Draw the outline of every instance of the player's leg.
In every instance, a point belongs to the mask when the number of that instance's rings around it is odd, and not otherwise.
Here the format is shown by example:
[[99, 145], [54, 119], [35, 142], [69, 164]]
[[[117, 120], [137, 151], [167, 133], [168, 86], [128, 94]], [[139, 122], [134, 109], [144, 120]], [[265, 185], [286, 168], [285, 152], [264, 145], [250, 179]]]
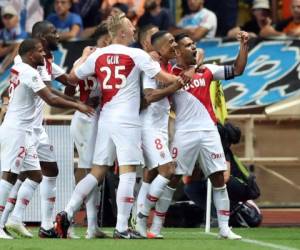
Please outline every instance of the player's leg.
[[107, 130], [103, 130], [99, 127], [96, 139], [95, 148], [93, 159], [94, 165], [91, 170], [91, 172], [84, 177], [76, 186], [68, 203], [65, 210], [56, 215], [56, 231], [61, 238], [66, 238], [68, 229], [75, 212], [79, 209], [84, 200], [89, 196], [94, 189], [103, 179], [107, 171], [109, 166], [113, 165], [115, 158], [115, 147], [113, 143]]
[[118, 160], [120, 173], [119, 178], [119, 184], [117, 192], [117, 222], [113, 237], [116, 238], [124, 238], [126, 239], [141, 238], [140, 234], [139, 234], [133, 230], [128, 230], [128, 221], [130, 216], [134, 201], [134, 188], [136, 180], [136, 168], [141, 166], [143, 163], [143, 156], [141, 148], [141, 131], [140, 127], [126, 127], [124, 130], [124, 127], [118, 125], [114, 125], [111, 130], [112, 138], [113, 142], [116, 147], [116, 152]]
[[4, 228], [7, 221], [11, 213], [14, 208], [16, 201], [18, 192], [22, 183], [23, 183], [27, 176], [25, 172], [21, 172], [18, 177], [18, 178], [11, 191], [10, 192], [9, 196], [8, 196], [4, 211], [3, 211], [0, 222], [0, 227]]
[[31, 199], [35, 191], [42, 179], [42, 175], [36, 149], [34, 145], [34, 141], [33, 138], [32, 133], [26, 133], [26, 147], [27, 149], [23, 164], [21, 169], [26, 173], [27, 177], [20, 187], [17, 198], [16, 204], [11, 214], [11, 216], [8, 220], [6, 224], [6, 229], [13, 231], [21, 236], [28, 237], [33, 237], [33, 235], [27, 230], [22, 222], [22, 220], [25, 210]]
[[39, 237], [44, 238], [56, 238], [57, 236], [54, 231], [53, 218], [54, 208], [56, 197], [56, 180], [59, 172], [53, 148], [49, 141], [49, 138], [44, 128], [35, 131], [36, 141], [36, 146], [43, 176], [42, 181], [40, 184], [41, 210], [41, 225], [39, 231]]
[[198, 149], [197, 144], [198, 146], [199, 141], [197, 133], [176, 131], [174, 137], [171, 149], [173, 159], [175, 159], [177, 165], [175, 171], [175, 176], [172, 177], [170, 182], [164, 191], [161, 197], [156, 204], [154, 214], [152, 225], [148, 233], [148, 238], [162, 238], [160, 232], [163, 225], [166, 213], [171, 203], [173, 195], [180, 180], [182, 175], [191, 175], [193, 171], [194, 166], [197, 159]]
[[234, 239], [241, 239], [241, 236], [235, 234], [231, 230], [228, 224], [229, 223], [230, 209], [230, 204], [226, 186], [224, 177], [224, 173], [227, 169], [226, 161], [223, 149], [218, 131], [204, 131], [201, 137], [201, 147], [199, 161], [203, 172], [205, 176], [210, 178], [213, 188], [213, 199], [217, 212], [218, 222], [220, 230], [219, 236], [223, 238]]
[[[21, 131], [16, 130], [8, 129], [1, 127], [0, 133], [1, 139], [1, 166], [2, 176], [0, 182], [0, 219], [4, 209], [9, 195], [13, 187], [16, 182], [22, 165], [25, 157], [26, 150], [25, 133]], [[3, 227], [0, 227], [0, 239], [12, 239], [12, 237], [6, 233]]]

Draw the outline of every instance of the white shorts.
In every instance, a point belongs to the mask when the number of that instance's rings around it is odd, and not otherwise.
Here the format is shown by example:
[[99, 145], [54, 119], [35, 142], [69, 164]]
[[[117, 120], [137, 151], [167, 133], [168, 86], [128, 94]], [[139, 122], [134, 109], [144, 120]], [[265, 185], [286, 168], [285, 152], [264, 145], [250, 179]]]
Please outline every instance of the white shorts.
[[112, 166], [117, 157], [119, 166], [132, 165], [143, 165], [144, 162], [141, 147], [141, 127], [136, 127], [128, 126], [116, 123], [115, 124], [101, 121], [100, 118], [98, 124], [98, 129], [95, 147], [93, 162], [96, 165], [103, 165]]
[[212, 131], [176, 131], [174, 137], [172, 145], [172, 155], [176, 160], [177, 164], [175, 172], [178, 175], [184, 175], [188, 176], [192, 175], [193, 170], [197, 159], [206, 178], [213, 173], [221, 171], [226, 171], [227, 167], [223, 149], [219, 134], [217, 130]]
[[142, 148], [145, 161], [145, 166], [150, 170], [159, 166], [173, 161], [169, 150], [168, 137], [168, 131], [160, 131], [153, 129], [142, 129]]
[[54, 148], [52, 144], [50, 143], [48, 135], [46, 132], [44, 127], [42, 125], [41, 127], [33, 129], [35, 138], [35, 145], [38, 155], [39, 161], [42, 162], [56, 162], [56, 156], [55, 158]]
[[10, 172], [18, 174], [22, 171], [41, 170], [38, 157], [36, 149], [34, 145], [35, 142], [33, 132], [31, 131], [27, 131], [15, 129], [10, 128], [2, 126], [0, 130], [1, 152], [1, 171]]
[[87, 117], [86, 115], [76, 111], [72, 119], [70, 128], [71, 132], [71, 135], [74, 140], [75, 145], [78, 153], [79, 159], [78, 168], [91, 168], [93, 164], [93, 158], [96, 139], [98, 124], [99, 113], [91, 117]]

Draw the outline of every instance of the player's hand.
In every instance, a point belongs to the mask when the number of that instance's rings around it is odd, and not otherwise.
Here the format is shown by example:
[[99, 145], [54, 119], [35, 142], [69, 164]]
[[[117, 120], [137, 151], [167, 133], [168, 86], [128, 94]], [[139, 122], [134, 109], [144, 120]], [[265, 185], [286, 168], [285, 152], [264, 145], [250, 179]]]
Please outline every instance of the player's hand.
[[159, 62], [161, 58], [161, 57], [156, 51], [152, 51], [150, 52], [149, 53], [149, 54], [154, 61], [158, 61]]
[[240, 33], [239, 31], [237, 35], [237, 39], [241, 44], [242, 45], [247, 45], [248, 43], [249, 38], [249, 34], [248, 33], [244, 31], [240, 31]]
[[77, 102], [78, 107], [77, 109], [81, 112], [89, 116], [90, 117], [94, 115], [95, 115], [95, 110], [91, 107], [81, 102]]
[[85, 47], [82, 53], [82, 57], [87, 57], [91, 54], [96, 50], [96, 47], [90, 46], [86, 46], [88, 47]]

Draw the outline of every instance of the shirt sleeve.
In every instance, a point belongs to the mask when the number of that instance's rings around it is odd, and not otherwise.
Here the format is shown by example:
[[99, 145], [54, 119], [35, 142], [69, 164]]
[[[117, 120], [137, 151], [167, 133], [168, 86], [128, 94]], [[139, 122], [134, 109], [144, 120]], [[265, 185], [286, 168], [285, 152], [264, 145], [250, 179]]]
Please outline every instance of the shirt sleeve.
[[73, 13], [72, 18], [71, 25], [79, 25], [81, 29], [83, 27], [82, 20], [81, 16], [77, 15], [78, 14]]
[[212, 28], [217, 26], [217, 19], [214, 13], [208, 12], [206, 16], [203, 20], [204, 21], [200, 23], [199, 26], [203, 27], [209, 30], [214, 29]]
[[219, 65], [209, 64], [205, 64], [204, 66], [209, 69], [212, 73], [214, 81], [215, 80], [228, 80], [234, 78], [234, 69], [232, 65]]
[[84, 63], [79, 66], [79, 67], [75, 69], [75, 75], [80, 79], [84, 79], [95, 74], [95, 66], [96, 60], [100, 53], [99, 54], [99, 50], [96, 50], [95, 52], [90, 55], [89, 56]]
[[157, 87], [156, 80], [147, 76], [148, 75], [142, 74], [142, 77], [143, 89], [156, 89]]
[[65, 74], [65, 70], [58, 65], [54, 63], [52, 63], [52, 80], [53, 80], [59, 77], [60, 76]]
[[24, 82], [28, 87], [32, 89], [34, 93], [35, 93], [46, 87], [46, 86], [40, 76], [37, 70], [28, 70], [28, 72], [26, 72], [26, 76], [24, 77], [28, 78]]
[[136, 49], [137, 53], [137, 57], [135, 58], [135, 62], [138, 68], [145, 73], [148, 77], [152, 78], [156, 76], [161, 70], [161, 68], [158, 62], [154, 61], [149, 54], [144, 51], [140, 49]]

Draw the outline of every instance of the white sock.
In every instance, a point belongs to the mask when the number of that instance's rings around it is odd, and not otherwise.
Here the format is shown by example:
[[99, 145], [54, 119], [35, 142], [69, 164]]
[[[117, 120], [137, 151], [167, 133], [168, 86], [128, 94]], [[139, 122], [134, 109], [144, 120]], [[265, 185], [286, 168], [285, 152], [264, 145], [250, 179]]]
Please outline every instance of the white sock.
[[169, 179], [166, 178], [161, 175], [158, 175], [153, 181], [150, 185], [149, 191], [146, 197], [144, 205], [141, 210], [142, 214], [146, 216], [148, 216], [150, 211], [155, 205], [158, 200], [161, 196], [165, 188], [169, 182]]
[[13, 187], [13, 185], [5, 180], [1, 179], [0, 182], [0, 213], [0, 217], [2, 217], [2, 214], [5, 208], [6, 202], [10, 192]]
[[229, 229], [228, 220], [229, 222], [230, 210], [230, 204], [226, 186], [225, 184], [223, 187], [217, 188], [213, 188], [213, 196], [214, 204], [216, 208], [217, 212], [218, 222], [220, 230], [225, 231]]
[[89, 174], [79, 182], [76, 186], [73, 192], [70, 200], [65, 209], [68, 215], [68, 219], [71, 221], [74, 215], [74, 214], [80, 207], [83, 202], [88, 196], [98, 183], [97, 179], [91, 174]]
[[163, 193], [160, 198], [156, 204], [153, 219], [152, 224], [150, 229], [150, 233], [151, 232], [157, 235], [161, 233], [160, 232], [164, 222], [166, 213], [172, 201], [173, 196], [176, 189], [174, 189], [168, 186], [166, 186]]
[[43, 176], [42, 182], [40, 184], [41, 207], [41, 227], [42, 227], [46, 230], [53, 228], [53, 216], [54, 206], [56, 198], [56, 181], [57, 177], [51, 177]]
[[98, 213], [97, 206], [97, 200], [99, 193], [99, 191], [98, 186], [96, 186], [88, 197], [85, 202], [86, 206], [87, 217], [88, 227], [88, 232], [90, 232], [91, 233], [96, 231], [98, 227], [97, 224], [97, 211]]
[[33, 195], [36, 188], [38, 187], [39, 183], [36, 182], [27, 178], [23, 183], [20, 188], [18, 194], [16, 203], [15, 207], [12, 212], [11, 218], [13, 218], [13, 220], [19, 223], [22, 222], [23, 214], [24, 216], [25, 209], [29, 203]]
[[6, 205], [1, 217], [0, 226], [2, 228], [4, 227], [7, 221], [10, 214], [14, 208], [16, 201], [17, 195], [20, 187], [23, 182], [20, 180], [18, 178], [15, 184], [11, 190], [7, 199]]
[[119, 184], [117, 192], [117, 210], [118, 208], [117, 223], [116, 228], [119, 232], [123, 232], [127, 230], [128, 228], [128, 219], [129, 219], [134, 200], [133, 192], [136, 179], [136, 172], [128, 172], [130, 173], [121, 174], [119, 178]]
[[137, 199], [137, 215], [140, 211], [141, 213], [142, 208], [144, 205], [147, 195], [148, 191], [149, 193], [150, 184], [145, 182], [142, 182], [142, 185], [139, 191]]

